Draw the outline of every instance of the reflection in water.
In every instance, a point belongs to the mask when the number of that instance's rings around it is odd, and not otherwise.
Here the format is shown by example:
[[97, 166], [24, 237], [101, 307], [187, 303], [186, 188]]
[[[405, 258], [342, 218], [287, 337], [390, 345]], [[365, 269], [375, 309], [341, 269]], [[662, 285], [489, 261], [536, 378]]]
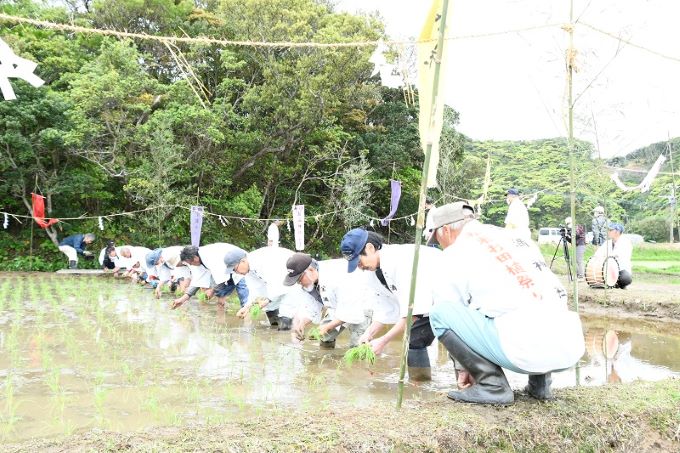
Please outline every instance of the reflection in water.
[[[342, 360], [349, 338], [340, 336], [337, 350], [320, 350], [314, 341], [291, 345], [289, 333], [269, 329], [265, 319], [244, 321], [234, 318], [235, 306], [230, 306], [227, 314], [210, 304], [188, 304], [180, 311], [170, 311], [167, 304], [155, 300], [150, 292], [125, 283], [97, 278], [55, 278], [32, 277], [11, 280], [16, 294], [0, 310], [0, 421], [13, 420], [12, 426], [1, 425], [0, 437], [11, 439], [56, 435], [95, 426], [124, 431], [180, 421], [199, 421], [248, 416], [273, 404], [298, 405], [312, 409], [341, 400], [361, 407], [379, 401], [394, 401], [397, 389], [401, 341], [391, 342], [375, 365], [356, 364], [349, 368]], [[580, 385], [660, 379], [680, 372], [680, 334], [659, 335], [654, 328], [622, 324], [607, 320], [585, 318], [587, 351], [580, 366]], [[433, 368], [431, 382], [406, 385], [406, 399], [438, 399], [454, 385], [454, 370], [446, 350], [436, 341], [428, 350]], [[575, 369], [552, 374], [555, 387], [575, 385]], [[523, 388], [528, 377], [507, 372], [512, 387]], [[39, 303], [27, 289], [34, 285], [42, 289]]]

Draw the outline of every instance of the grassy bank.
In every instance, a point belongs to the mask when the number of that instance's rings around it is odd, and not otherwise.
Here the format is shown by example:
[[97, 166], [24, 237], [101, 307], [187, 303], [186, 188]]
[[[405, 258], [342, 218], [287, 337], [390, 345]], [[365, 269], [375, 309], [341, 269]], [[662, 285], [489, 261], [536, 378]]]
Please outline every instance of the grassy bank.
[[121, 433], [93, 431], [58, 440], [39, 440], [4, 446], [4, 451], [120, 451], [434, 451], [668, 451], [680, 451], [680, 379], [650, 383], [640, 383], [593, 388], [564, 389], [556, 392], [557, 400], [543, 403], [519, 394], [515, 405], [507, 408], [478, 406], [449, 402], [443, 394], [440, 401], [427, 403], [408, 401], [399, 413], [391, 404], [359, 409], [347, 406], [342, 402], [327, 402], [312, 410], [273, 408], [260, 416], [229, 421], [218, 424], [153, 429], [134, 433]]

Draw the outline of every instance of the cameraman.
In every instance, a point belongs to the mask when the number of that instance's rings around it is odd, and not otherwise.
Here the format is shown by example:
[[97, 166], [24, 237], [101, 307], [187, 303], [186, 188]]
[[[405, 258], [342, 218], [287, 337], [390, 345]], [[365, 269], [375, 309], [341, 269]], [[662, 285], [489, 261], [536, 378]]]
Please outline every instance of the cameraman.
[[[575, 229], [576, 241], [576, 250], [575, 250], [577, 270], [577, 279], [581, 280], [584, 279], [584, 257], [586, 246], [586, 237], [584, 225], [577, 224]], [[567, 227], [567, 241], [571, 243], [571, 237], [568, 235], [572, 228], [572, 217], [568, 217], [564, 220]]]

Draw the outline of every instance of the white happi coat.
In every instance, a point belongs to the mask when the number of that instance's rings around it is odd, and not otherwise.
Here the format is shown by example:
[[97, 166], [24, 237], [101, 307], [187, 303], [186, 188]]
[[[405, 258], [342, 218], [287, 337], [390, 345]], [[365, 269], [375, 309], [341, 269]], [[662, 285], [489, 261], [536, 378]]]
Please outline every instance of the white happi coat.
[[[176, 268], [170, 265], [167, 261], [170, 257], [179, 255], [183, 248], [182, 246], [171, 246], [169, 247], [164, 247], [161, 252], [161, 257], [165, 260], [162, 264], [148, 268], [147, 273], [151, 276], [157, 277], [160, 282], [163, 283], [171, 280], [175, 272]], [[181, 266], [176, 269], [186, 268], [186, 266]]]
[[531, 235], [528, 210], [522, 201], [518, 198], [513, 199], [508, 208], [508, 211], [505, 220], [505, 225], [507, 229], [514, 231], [515, 235], [523, 238], [524, 239], [530, 239]]
[[[292, 286], [286, 286], [282, 283], [287, 275], [286, 261], [295, 253], [289, 249], [278, 247], [263, 247], [247, 254], [250, 270], [244, 277], [249, 290], [249, 302], [261, 297], [265, 297], [271, 301], [265, 308], [266, 311], [272, 311], [280, 308], [279, 315], [292, 318], [295, 314], [300, 303], [304, 300], [299, 288]], [[293, 295], [289, 298], [285, 298], [289, 294]]]
[[[385, 324], [394, 324], [401, 318], [406, 317], [408, 310], [415, 245], [410, 244], [402, 245], [385, 245], [379, 250], [380, 256], [380, 265], [387, 284], [387, 289], [379, 282], [380, 294], [374, 301], [374, 309], [373, 320]], [[427, 315], [433, 303], [433, 297], [432, 293], [436, 274], [440, 266], [441, 251], [435, 247], [420, 246], [420, 252], [413, 315]], [[376, 272], [371, 272], [374, 276]]]
[[558, 278], [550, 271], [539, 249], [533, 241], [517, 237], [512, 231], [490, 225], [484, 225], [477, 221], [472, 221], [465, 226], [457, 240], [443, 252], [442, 263], [434, 292], [436, 304], [463, 304], [494, 320], [502, 349], [509, 361], [522, 370], [539, 373], [570, 367], [583, 355], [584, 342], [581, 324], [578, 314], [567, 310], [567, 293]]

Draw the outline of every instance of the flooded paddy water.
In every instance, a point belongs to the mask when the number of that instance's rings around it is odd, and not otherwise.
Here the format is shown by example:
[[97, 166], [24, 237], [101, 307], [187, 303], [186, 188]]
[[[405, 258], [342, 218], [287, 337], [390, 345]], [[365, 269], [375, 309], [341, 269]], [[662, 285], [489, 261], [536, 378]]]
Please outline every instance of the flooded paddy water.
[[[0, 274], [0, 438], [9, 441], [62, 435], [95, 427], [123, 431], [155, 426], [197, 422], [218, 423], [248, 417], [274, 407], [299, 407], [314, 412], [340, 401], [360, 407], [379, 401], [394, 401], [397, 387], [400, 343], [394, 341], [372, 367], [358, 363], [349, 368], [342, 359], [348, 337], [340, 335], [337, 350], [319, 350], [316, 341], [293, 344], [289, 333], [270, 329], [263, 314], [260, 319], [243, 321], [235, 318], [236, 305], [230, 305], [226, 314], [217, 306], [193, 301], [175, 312], [169, 309], [170, 294], [160, 301], [153, 298], [151, 291], [127, 282], [96, 276], [69, 277], [47, 274]], [[652, 324], [584, 317], [587, 351], [578, 368], [553, 374], [555, 386], [591, 385], [659, 379], [680, 374], [680, 328], [663, 329]], [[404, 399], [441, 399], [454, 383], [453, 368], [443, 347], [436, 343], [429, 349], [433, 367], [433, 381], [423, 384], [407, 384]], [[526, 376], [507, 373], [513, 387], [520, 388], [526, 383]]]

